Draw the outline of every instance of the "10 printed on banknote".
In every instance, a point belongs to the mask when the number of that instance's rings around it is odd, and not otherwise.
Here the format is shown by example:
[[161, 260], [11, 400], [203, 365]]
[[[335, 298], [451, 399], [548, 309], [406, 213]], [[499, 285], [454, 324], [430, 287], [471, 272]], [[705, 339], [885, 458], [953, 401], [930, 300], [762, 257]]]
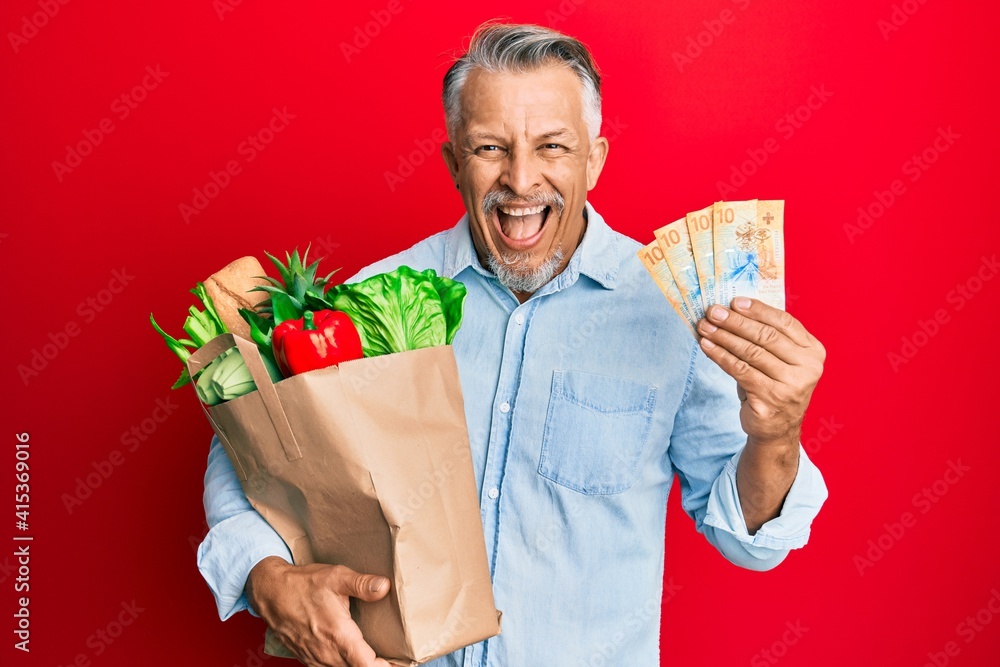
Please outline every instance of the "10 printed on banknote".
[[687, 322], [693, 334], [697, 323], [713, 303], [729, 306], [734, 297], [743, 296], [754, 298], [780, 309], [785, 309], [783, 225], [784, 200], [748, 200], [717, 203], [687, 215], [656, 230], [654, 240], [638, 252], [639, 257], [673, 308]]

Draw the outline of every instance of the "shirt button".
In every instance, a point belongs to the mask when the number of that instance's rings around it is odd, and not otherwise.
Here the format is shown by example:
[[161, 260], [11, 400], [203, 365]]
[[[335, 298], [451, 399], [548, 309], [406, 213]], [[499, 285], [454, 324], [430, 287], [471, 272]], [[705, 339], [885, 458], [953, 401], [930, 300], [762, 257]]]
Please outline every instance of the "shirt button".
[[515, 322], [519, 325], [523, 325], [525, 319], [522, 313], [517, 313], [514, 318]]
[[488, 494], [488, 495], [490, 499], [494, 499], [498, 498], [499, 494], [499, 490], [495, 487], [489, 489]]
[[499, 408], [502, 413], [506, 413], [510, 411], [510, 407], [509, 403], [505, 401], [499, 406]]

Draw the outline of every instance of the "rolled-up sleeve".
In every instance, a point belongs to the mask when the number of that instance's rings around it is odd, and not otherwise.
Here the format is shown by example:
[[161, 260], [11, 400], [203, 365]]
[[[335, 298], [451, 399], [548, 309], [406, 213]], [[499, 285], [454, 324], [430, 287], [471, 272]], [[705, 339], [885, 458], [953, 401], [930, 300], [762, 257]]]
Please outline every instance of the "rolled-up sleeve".
[[256, 615], [253, 609], [249, 607], [244, 590], [249, 573], [257, 563], [269, 556], [279, 556], [292, 563], [292, 555], [282, 539], [249, 503], [233, 467], [219, 440], [215, 436], [211, 444], [205, 478], [204, 503], [209, 531], [197, 551], [197, 565], [215, 598], [220, 618], [224, 620], [245, 609]]
[[790, 550], [806, 545], [812, 524], [828, 494], [822, 475], [801, 447], [797, 474], [783, 504], [780, 515], [765, 523], [753, 536], [748, 533], [740, 502], [736, 477], [738, 463], [746, 442], [739, 420], [740, 405], [734, 380], [695, 347], [685, 395], [677, 415], [668, 453], [681, 483], [682, 507], [695, 521], [697, 529], [731, 562], [747, 569], [768, 570], [782, 562]]
[[[800, 548], [807, 543], [812, 521], [817, 515], [828, 494], [822, 475], [800, 446], [798, 471], [778, 516], [766, 522], [751, 536], [747, 530], [740, 502], [736, 477], [737, 467], [742, 450], [727, 462], [722, 473], [713, 484], [704, 521], [704, 531], [712, 531], [716, 542], [735, 542], [755, 560], [756, 569], [775, 558], [775, 552], [787, 553], [791, 549]], [[738, 546], [730, 543], [729, 552]]]

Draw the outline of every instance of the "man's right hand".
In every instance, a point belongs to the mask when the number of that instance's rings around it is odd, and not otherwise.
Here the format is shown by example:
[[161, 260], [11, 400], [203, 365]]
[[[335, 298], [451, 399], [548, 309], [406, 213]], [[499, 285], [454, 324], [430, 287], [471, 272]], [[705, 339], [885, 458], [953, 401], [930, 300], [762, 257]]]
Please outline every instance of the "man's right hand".
[[251, 606], [265, 621], [278, 638], [301, 662], [312, 667], [392, 667], [384, 660], [376, 657], [374, 650], [366, 643], [350, 612], [350, 597], [372, 602], [383, 598], [389, 590], [389, 580], [382, 576], [357, 573], [347, 567], [316, 564], [295, 566], [278, 557], [267, 557], [250, 571], [246, 592]]

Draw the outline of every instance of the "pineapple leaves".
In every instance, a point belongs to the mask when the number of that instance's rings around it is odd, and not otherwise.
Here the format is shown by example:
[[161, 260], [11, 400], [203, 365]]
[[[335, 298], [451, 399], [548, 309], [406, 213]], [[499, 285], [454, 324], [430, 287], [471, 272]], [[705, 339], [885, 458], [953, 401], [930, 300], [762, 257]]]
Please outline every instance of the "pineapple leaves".
[[[257, 305], [256, 310], [240, 309], [240, 314], [249, 324], [251, 337], [263, 356], [274, 381], [281, 378], [276, 366], [272, 346], [272, 331], [276, 325], [290, 319], [301, 319], [306, 311], [330, 308], [325, 299], [325, 293], [337, 269], [322, 277], [317, 277], [320, 260], [308, 264], [309, 247], [300, 255], [297, 249], [285, 255], [284, 261], [269, 253], [264, 253], [277, 269], [279, 277], [259, 276], [265, 283], [249, 290], [268, 293], [269, 298]], [[199, 282], [191, 291], [201, 301], [203, 311], [194, 306], [190, 307], [182, 328], [188, 337], [178, 339], [167, 334], [150, 315], [150, 322], [169, 348], [182, 362], [186, 362], [192, 352], [228, 330], [222, 320], [203, 283]], [[186, 367], [173, 385], [175, 389], [192, 381]]]
[[324, 277], [317, 278], [320, 260], [307, 264], [309, 246], [300, 257], [298, 249], [286, 254], [284, 262], [270, 253], [264, 253], [278, 270], [280, 279], [263, 276], [270, 284], [256, 287], [250, 291], [267, 292], [271, 298], [258, 305], [257, 310], [259, 314], [273, 317], [275, 325], [289, 319], [301, 319], [307, 310], [315, 310], [329, 307], [323, 299], [331, 278], [339, 269], [332, 271]]
[[300, 319], [303, 314], [302, 308], [296, 305], [288, 294], [282, 293], [273, 293], [271, 299], [271, 309], [272, 319], [275, 326], [287, 320], [291, 320]]

